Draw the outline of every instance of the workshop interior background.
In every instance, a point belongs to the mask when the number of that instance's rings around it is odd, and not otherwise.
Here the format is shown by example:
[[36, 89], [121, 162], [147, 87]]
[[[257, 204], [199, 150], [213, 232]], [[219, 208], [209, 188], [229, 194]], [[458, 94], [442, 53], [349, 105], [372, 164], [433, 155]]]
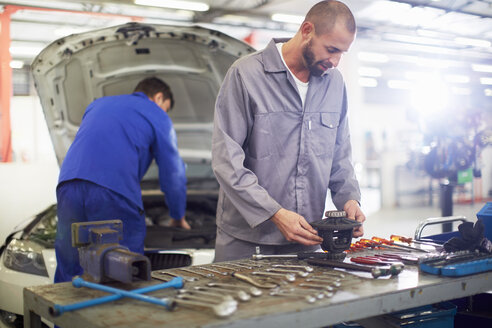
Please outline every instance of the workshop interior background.
[[[477, 212], [492, 195], [492, 0], [432, 0], [396, 1], [344, 0], [356, 16], [358, 27], [357, 39], [349, 53], [343, 57], [340, 67], [347, 85], [354, 162], [362, 191], [362, 208], [368, 217], [365, 227], [367, 235], [394, 233], [410, 234], [419, 220], [442, 215], [438, 196], [443, 185], [450, 179], [456, 183], [453, 193], [453, 213], [474, 219]], [[59, 170], [39, 100], [34, 89], [30, 66], [35, 56], [52, 41], [67, 35], [133, 21], [163, 24], [197, 24], [218, 30], [249, 43], [256, 49], [262, 49], [272, 37], [289, 37], [294, 35], [303, 16], [316, 1], [294, 0], [200, 0], [205, 9], [191, 10], [150, 7], [137, 4], [146, 2], [137, 0], [103, 1], [82, 1], [20, 0], [16, 1], [0, 1], [1, 31], [0, 88], [5, 88], [6, 74], [10, 74], [13, 91], [12, 97], [1, 91], [0, 140], [0, 241], [22, 219], [26, 219], [55, 202], [55, 189]], [[327, 209], [333, 208], [328, 198]]]

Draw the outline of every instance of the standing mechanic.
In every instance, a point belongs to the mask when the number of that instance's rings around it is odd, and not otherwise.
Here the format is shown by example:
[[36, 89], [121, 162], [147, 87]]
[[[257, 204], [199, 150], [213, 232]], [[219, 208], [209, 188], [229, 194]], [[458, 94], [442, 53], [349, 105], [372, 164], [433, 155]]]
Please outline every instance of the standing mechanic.
[[174, 102], [172, 93], [168, 85], [158, 78], [152, 77], [140, 81], [133, 94], [103, 97], [94, 101], [87, 107], [82, 122], [74, 140], [62, 164], [57, 189], [57, 205], [58, 224], [55, 245], [57, 263], [55, 282], [70, 281], [73, 276], [82, 274], [82, 269], [79, 264], [78, 251], [71, 244], [71, 223], [78, 222], [118, 219], [123, 221], [123, 238], [120, 243], [134, 252], [143, 253], [146, 229], [140, 182], [154, 158], [159, 166], [159, 177], [161, 189], [164, 193], [168, 205], [173, 226], [191, 229], [184, 217], [186, 205], [186, 185], [185, 166], [178, 153], [176, 135], [167, 112], [173, 107]]
[[[351, 149], [347, 113], [347, 96], [344, 82], [339, 71], [335, 69], [343, 53], [347, 52], [355, 37], [356, 27], [354, 18], [348, 7], [339, 1], [322, 1], [312, 7], [293, 39], [273, 39], [265, 49], [240, 59], [231, 66], [220, 90], [216, 104], [212, 152], [212, 166], [220, 185], [217, 219], [216, 262], [250, 257], [259, 244], [262, 254], [278, 254], [319, 249], [322, 240], [309, 223], [322, 218], [328, 187], [335, 206], [346, 211], [349, 218], [362, 222], [366, 219], [359, 206], [360, 192], [351, 161]], [[360, 228], [353, 233], [355, 237], [362, 236], [364, 230]]]

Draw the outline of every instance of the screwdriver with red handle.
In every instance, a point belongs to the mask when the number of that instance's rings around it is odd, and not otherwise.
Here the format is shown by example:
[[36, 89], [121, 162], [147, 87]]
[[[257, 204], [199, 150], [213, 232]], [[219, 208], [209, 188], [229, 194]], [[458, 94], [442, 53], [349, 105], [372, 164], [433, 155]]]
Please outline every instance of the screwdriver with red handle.
[[395, 241], [382, 238], [378, 237], [372, 237], [372, 240], [382, 243], [386, 245], [392, 245], [406, 249], [418, 251], [422, 252], [429, 253], [430, 251], [415, 247], [408, 246], [406, 245], [396, 244]]
[[400, 248], [400, 247], [395, 245], [391, 245], [383, 244], [382, 242], [373, 240], [366, 239], [362, 238], [364, 239], [360, 239], [360, 241], [361, 243], [371, 247], [374, 248], [380, 248], [391, 249], [395, 250], [402, 251], [410, 252], [410, 250], [405, 248]]
[[442, 247], [442, 245], [437, 243], [421, 241], [415, 240], [411, 238], [398, 235], [393, 235], [393, 233], [390, 237], [391, 240], [410, 244], [413, 243], [419, 244], [432, 246], [437, 247]]

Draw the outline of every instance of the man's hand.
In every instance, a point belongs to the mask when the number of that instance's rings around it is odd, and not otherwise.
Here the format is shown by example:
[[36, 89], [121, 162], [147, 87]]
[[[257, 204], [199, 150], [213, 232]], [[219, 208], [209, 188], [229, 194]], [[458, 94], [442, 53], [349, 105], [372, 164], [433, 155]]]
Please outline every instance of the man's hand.
[[[358, 202], [354, 200], [350, 200], [345, 203], [343, 210], [346, 212], [348, 218], [363, 223], [366, 219], [366, 218], [359, 206]], [[354, 237], [359, 237], [363, 236], [363, 227], [362, 225], [354, 229], [353, 234]]]
[[176, 227], [181, 228], [187, 230], [191, 230], [191, 228], [184, 216], [182, 218], [178, 220], [174, 219], [171, 219], [169, 226], [172, 227]]
[[300, 215], [296, 213], [282, 208], [273, 215], [271, 219], [287, 240], [293, 242], [297, 242], [301, 244], [309, 246], [313, 245], [317, 245], [322, 243], [323, 239], [317, 235], [317, 231]]

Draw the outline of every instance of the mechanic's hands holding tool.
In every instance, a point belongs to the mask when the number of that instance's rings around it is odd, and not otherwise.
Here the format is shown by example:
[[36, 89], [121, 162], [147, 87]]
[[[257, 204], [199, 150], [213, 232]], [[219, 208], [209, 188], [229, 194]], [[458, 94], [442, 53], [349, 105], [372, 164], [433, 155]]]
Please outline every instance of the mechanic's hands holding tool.
[[[345, 203], [343, 210], [346, 212], [347, 218], [363, 223], [366, 219], [366, 218], [359, 206], [358, 202], [354, 200], [350, 200]], [[362, 225], [353, 229], [353, 237], [357, 238], [363, 236], [363, 227]]]
[[287, 210], [282, 208], [273, 215], [271, 219], [287, 240], [293, 242], [297, 242], [301, 244], [309, 246], [321, 244], [323, 240], [320, 236], [319, 238], [317, 231], [306, 221], [304, 217], [295, 212]]
[[169, 226], [171, 227], [175, 227], [180, 228], [187, 230], [191, 230], [191, 228], [187, 221], [186, 220], [184, 215], [180, 220], [171, 219]]

